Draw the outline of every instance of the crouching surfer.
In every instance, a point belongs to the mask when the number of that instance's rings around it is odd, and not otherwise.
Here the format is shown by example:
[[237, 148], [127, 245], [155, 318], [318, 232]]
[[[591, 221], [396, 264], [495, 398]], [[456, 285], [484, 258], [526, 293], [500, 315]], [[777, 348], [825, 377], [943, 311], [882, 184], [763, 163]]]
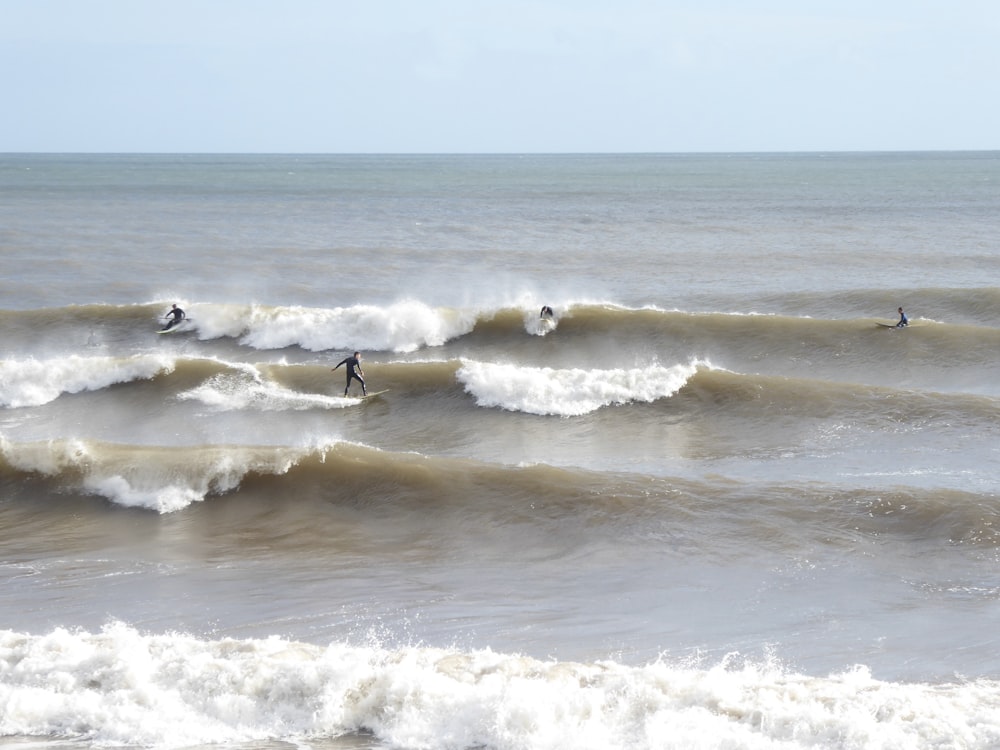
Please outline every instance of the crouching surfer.
[[170, 329], [177, 325], [186, 318], [185, 312], [175, 304], [172, 304], [172, 308], [164, 317], [170, 319], [166, 325], [161, 330], [165, 331]]

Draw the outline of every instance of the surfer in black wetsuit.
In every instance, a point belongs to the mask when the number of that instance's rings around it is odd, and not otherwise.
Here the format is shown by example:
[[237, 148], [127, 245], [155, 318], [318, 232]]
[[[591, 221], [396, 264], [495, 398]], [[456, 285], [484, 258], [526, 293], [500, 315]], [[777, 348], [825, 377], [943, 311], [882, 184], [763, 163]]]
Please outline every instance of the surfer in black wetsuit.
[[908, 319], [905, 314], [902, 307], [898, 307], [898, 312], [900, 316], [900, 319], [896, 326], [897, 327], [904, 327], [908, 326]]
[[163, 317], [172, 318], [162, 330], [168, 330], [181, 322], [186, 316], [185, 312], [175, 304], [172, 304], [172, 309]]
[[541, 308], [540, 314], [540, 318], [547, 318], [551, 319], [554, 315], [553, 309], [550, 306], [546, 305]]
[[344, 395], [346, 398], [353, 378], [361, 383], [363, 391], [363, 395], [367, 395], [365, 382], [363, 378], [364, 373], [360, 366], [360, 353], [355, 351], [352, 356], [346, 358], [330, 371], [334, 371], [343, 365], [347, 365], [347, 377]]

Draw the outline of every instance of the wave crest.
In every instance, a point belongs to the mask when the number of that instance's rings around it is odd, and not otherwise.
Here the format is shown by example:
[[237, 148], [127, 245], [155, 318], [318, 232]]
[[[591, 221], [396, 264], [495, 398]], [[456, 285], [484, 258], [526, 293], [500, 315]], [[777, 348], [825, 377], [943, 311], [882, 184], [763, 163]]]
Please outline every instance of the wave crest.
[[164, 355], [138, 355], [126, 358], [104, 357], [84, 357], [72, 355], [63, 357], [41, 360], [35, 359], [9, 360], [0, 362], [0, 405], [12, 407], [38, 406], [53, 401], [63, 394], [99, 390], [110, 385], [142, 379], [149, 379], [159, 374], [172, 371], [174, 367], [174, 358]]
[[[411, 352], [425, 346], [438, 346], [473, 329], [477, 319], [476, 312], [433, 307], [417, 301], [407, 300], [384, 306], [359, 305], [341, 308], [270, 307], [254, 306], [248, 311], [241, 343], [257, 349], [279, 349], [295, 345], [311, 351], [342, 350], [356, 348], [400, 352]], [[232, 326], [213, 326], [211, 319], [201, 329], [203, 335], [210, 336], [216, 331], [232, 331]]]
[[457, 371], [457, 377], [480, 406], [494, 407], [540, 415], [577, 416], [592, 412], [606, 406], [636, 402], [650, 402], [676, 394], [699, 369], [696, 363], [680, 364], [669, 367], [655, 366], [640, 368], [606, 370], [573, 368], [567, 369], [540, 368], [473, 361], [469, 360]]
[[145, 508], [161, 513], [176, 512], [208, 497], [234, 491], [249, 474], [282, 475], [309, 456], [323, 455], [328, 446], [298, 448], [259, 446], [214, 446], [198, 448], [181, 448], [142, 446], [121, 446], [81, 440], [58, 440], [28, 443], [14, 443], [0, 435], [0, 455], [7, 464], [17, 470], [53, 477], [60, 476], [67, 484], [77, 484], [83, 491], [103, 497], [118, 505]]

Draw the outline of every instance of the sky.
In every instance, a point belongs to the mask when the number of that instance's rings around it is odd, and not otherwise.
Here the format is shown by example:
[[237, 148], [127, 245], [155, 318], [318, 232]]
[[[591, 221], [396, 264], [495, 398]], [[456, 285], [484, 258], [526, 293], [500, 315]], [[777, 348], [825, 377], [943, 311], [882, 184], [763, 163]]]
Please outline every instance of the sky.
[[313, 0], [0, 0], [0, 152], [305, 153], [496, 153], [1000, 150], [1000, 2], [994, 0]]

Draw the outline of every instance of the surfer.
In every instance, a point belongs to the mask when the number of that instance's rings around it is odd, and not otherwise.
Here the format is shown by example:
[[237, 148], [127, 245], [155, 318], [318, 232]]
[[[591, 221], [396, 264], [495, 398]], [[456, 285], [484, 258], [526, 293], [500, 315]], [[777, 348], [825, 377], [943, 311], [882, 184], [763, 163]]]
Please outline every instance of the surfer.
[[344, 396], [347, 397], [352, 379], [356, 379], [361, 383], [363, 391], [363, 395], [367, 395], [365, 382], [363, 378], [364, 373], [360, 366], [360, 353], [355, 351], [352, 356], [346, 358], [330, 371], [336, 371], [341, 365], [346, 365], [347, 369], [347, 376]]
[[172, 309], [163, 317], [167, 318], [171, 318], [167, 324], [162, 330], [166, 331], [170, 329], [181, 322], [186, 316], [185, 312], [175, 304], [172, 304]]
[[553, 309], [550, 306], [546, 305], [541, 308], [540, 314], [540, 318], [552, 318], [554, 315]]
[[902, 307], [898, 307], [898, 312], [900, 316], [900, 320], [896, 325], [897, 328], [905, 327], [908, 326], [908, 319], [904, 312]]

